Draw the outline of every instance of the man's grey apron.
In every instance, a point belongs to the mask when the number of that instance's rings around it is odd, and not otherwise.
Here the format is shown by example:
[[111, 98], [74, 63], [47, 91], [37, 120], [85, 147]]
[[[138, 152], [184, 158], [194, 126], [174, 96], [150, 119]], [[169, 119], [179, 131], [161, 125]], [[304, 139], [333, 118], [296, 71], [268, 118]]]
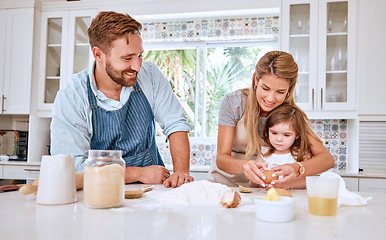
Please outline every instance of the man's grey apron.
[[88, 78], [88, 97], [92, 112], [93, 135], [91, 141], [91, 149], [112, 150], [122, 150], [122, 154], [127, 166], [133, 166], [142, 167], [152, 165], [159, 165], [164, 166], [155, 141], [155, 130], [154, 115], [147, 99], [137, 82], [128, 100], [122, 108], [118, 110], [108, 111], [98, 106], [96, 98], [93, 93], [90, 85], [90, 81]]

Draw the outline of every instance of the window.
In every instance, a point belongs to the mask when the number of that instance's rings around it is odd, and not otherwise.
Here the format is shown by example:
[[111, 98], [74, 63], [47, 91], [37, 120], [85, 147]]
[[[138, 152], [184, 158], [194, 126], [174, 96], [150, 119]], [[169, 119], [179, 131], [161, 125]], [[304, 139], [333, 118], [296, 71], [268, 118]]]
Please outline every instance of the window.
[[[199, 138], [217, 138], [218, 116], [221, 101], [226, 94], [238, 89], [251, 86], [252, 76], [255, 70], [255, 66], [260, 57], [268, 51], [277, 49], [277, 40], [265, 41], [241, 41], [196, 42], [164, 43], [144, 43], [144, 59], [155, 63], [165, 75], [170, 82], [171, 86], [181, 103], [192, 129], [189, 136]], [[157, 126], [157, 136], [162, 135], [161, 129]]]

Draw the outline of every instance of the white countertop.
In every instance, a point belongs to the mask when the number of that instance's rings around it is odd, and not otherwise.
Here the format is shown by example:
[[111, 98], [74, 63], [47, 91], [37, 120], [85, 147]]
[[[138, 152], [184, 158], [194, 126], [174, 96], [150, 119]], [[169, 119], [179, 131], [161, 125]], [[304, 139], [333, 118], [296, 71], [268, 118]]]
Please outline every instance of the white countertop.
[[[188, 239], [214, 239], [229, 240], [254, 239], [310, 239], [380, 239], [386, 235], [385, 221], [386, 217], [386, 193], [361, 193], [362, 197], [373, 196], [366, 207], [339, 207], [335, 217], [322, 217], [310, 215], [308, 211], [307, 195], [305, 190], [290, 190], [295, 200], [295, 216], [293, 221], [286, 223], [273, 223], [261, 222], [255, 218], [253, 199], [260, 195], [264, 195], [264, 189], [253, 189], [253, 193], [247, 194], [241, 194], [242, 200], [240, 205], [233, 209], [226, 209], [219, 204], [212, 206], [164, 206], [156, 200], [166, 191], [171, 191], [162, 185], [156, 185], [152, 191], [145, 193], [141, 199], [126, 199], [122, 207], [113, 209], [88, 209], [83, 202], [83, 191], [76, 192], [78, 200], [75, 204], [51, 206], [40, 205], [35, 202], [36, 197], [32, 195], [24, 196], [17, 192], [0, 193], [0, 227], [1, 239], [26, 239], [30, 240], [61, 239], [136, 239], [166, 239], [170, 240], [175, 239], [181, 240]], [[138, 188], [142, 185], [126, 185], [126, 190]]]

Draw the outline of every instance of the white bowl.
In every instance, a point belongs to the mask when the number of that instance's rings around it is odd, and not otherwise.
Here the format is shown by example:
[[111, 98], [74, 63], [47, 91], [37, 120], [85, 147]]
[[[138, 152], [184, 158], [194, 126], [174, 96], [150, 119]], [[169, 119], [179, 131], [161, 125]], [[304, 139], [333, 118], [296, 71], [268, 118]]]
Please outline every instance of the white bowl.
[[270, 222], [287, 222], [292, 220], [294, 216], [294, 199], [290, 197], [286, 197], [280, 196], [280, 201], [271, 201], [263, 200], [260, 198], [254, 199], [255, 205], [255, 210], [256, 218], [263, 221]]

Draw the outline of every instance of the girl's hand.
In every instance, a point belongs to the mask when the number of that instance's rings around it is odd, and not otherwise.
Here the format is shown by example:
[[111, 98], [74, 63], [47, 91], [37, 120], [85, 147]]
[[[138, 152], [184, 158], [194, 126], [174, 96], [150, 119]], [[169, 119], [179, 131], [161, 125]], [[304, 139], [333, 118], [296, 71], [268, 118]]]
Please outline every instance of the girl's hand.
[[261, 185], [264, 187], [265, 187], [265, 183], [261, 180], [266, 178], [262, 171], [267, 169], [268, 164], [259, 156], [256, 160], [251, 160], [249, 161], [245, 164], [243, 166], [244, 173], [247, 178], [248, 179], [249, 179], [251, 183], [253, 183]]
[[[285, 165], [280, 165], [272, 168], [271, 170], [276, 172], [273, 174], [273, 178], [275, 176], [279, 176], [279, 178], [278, 180], [273, 180], [270, 185], [272, 186], [279, 187], [285, 187], [285, 184], [291, 180], [297, 178], [297, 174], [298, 168], [297, 170], [297, 165], [291, 164], [283, 164]], [[281, 175], [282, 177], [281, 179], [280, 177]]]

